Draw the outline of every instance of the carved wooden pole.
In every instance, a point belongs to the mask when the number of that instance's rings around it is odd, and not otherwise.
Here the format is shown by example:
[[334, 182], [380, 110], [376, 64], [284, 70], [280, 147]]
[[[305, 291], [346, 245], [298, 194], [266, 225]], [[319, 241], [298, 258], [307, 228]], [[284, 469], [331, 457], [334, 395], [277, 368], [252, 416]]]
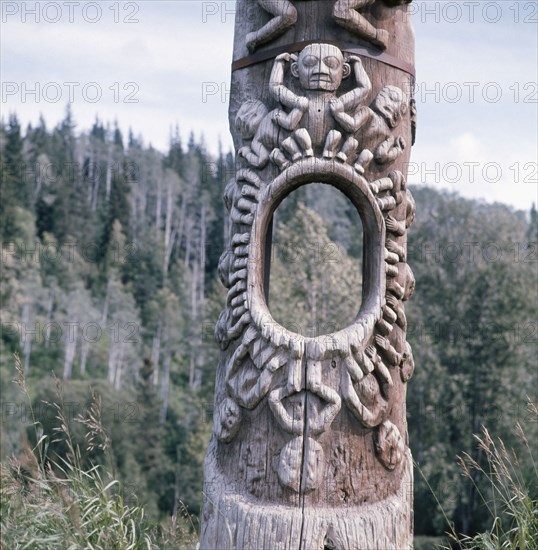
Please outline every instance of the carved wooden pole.
[[[322, 549], [400, 549], [412, 547], [412, 463], [407, 441], [405, 404], [406, 386], [415, 366], [407, 339], [404, 303], [413, 293], [414, 277], [406, 262], [406, 231], [414, 216], [414, 201], [406, 185], [406, 168], [414, 135], [414, 39], [406, 0], [341, 0], [335, 1], [237, 0], [237, 7], [229, 123], [237, 152], [236, 176], [227, 187], [224, 200], [230, 215], [230, 235], [219, 265], [219, 276], [228, 290], [226, 306], [218, 321], [216, 336], [222, 350], [216, 378], [214, 432], [206, 457], [201, 549], [305, 550]], [[268, 231], [277, 205], [298, 187], [315, 182], [331, 185], [343, 192], [356, 206], [364, 228], [363, 303], [353, 323], [341, 331], [314, 338], [292, 333], [273, 320], [266, 301]]]

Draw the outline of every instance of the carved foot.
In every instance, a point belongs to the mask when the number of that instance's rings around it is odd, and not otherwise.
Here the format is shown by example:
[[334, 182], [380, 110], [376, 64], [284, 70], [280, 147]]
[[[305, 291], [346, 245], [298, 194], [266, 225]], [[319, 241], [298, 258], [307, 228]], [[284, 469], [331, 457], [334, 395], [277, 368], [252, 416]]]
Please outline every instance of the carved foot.
[[300, 160], [302, 158], [302, 154], [300, 153], [295, 153], [292, 157], [292, 162], [296, 162]]
[[357, 159], [356, 163], [354, 167], [356, 171], [360, 174], [364, 174], [365, 170], [369, 165], [372, 161], [374, 157], [373, 153], [368, 149], [364, 149], [359, 155]]
[[257, 33], [255, 32], [251, 32], [247, 34], [246, 39], [246, 45], [248, 49], [251, 54], [254, 53], [257, 47]]
[[372, 43], [377, 46], [381, 49], [384, 50], [387, 48], [389, 40], [389, 32], [383, 29], [377, 29], [375, 39], [372, 39]]

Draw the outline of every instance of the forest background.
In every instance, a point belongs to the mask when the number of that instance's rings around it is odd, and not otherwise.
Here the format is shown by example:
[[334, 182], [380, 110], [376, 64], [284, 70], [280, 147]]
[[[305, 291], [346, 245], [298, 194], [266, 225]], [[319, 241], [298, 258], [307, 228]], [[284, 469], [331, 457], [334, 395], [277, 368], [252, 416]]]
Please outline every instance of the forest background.
[[[52, 372], [63, 384], [67, 415], [86, 464], [105, 462], [98, 448], [88, 452], [80, 425], [70, 421], [86, 411], [94, 390], [100, 394], [103, 421], [112, 441], [112, 462], [127, 501], [142, 503], [150, 520], [159, 522], [177, 511], [180, 500], [194, 516], [200, 512], [203, 485], [202, 462], [212, 428], [213, 386], [218, 354], [212, 331], [226, 295], [216, 273], [228, 228], [221, 196], [235, 169], [232, 153], [209, 154], [202, 138], [182, 143], [179, 130], [172, 131], [168, 151], [161, 153], [131, 132], [124, 137], [118, 127], [96, 120], [91, 130], [78, 129], [69, 108], [60, 124], [50, 130], [43, 119], [23, 130], [15, 113], [0, 125], [2, 282], [0, 378], [2, 462], [14, 455], [20, 458], [35, 440], [28, 406], [13, 383], [15, 351], [20, 355], [39, 422], [51, 437], [58, 426], [51, 404], [56, 399]], [[519, 421], [531, 442], [538, 442], [538, 427], [526, 411], [527, 396], [537, 402], [538, 214], [534, 205], [527, 213], [499, 203], [489, 204], [423, 186], [411, 186], [417, 205], [417, 218], [410, 231], [409, 260], [417, 280], [417, 292], [408, 305], [408, 337], [414, 351], [416, 371], [410, 383], [407, 402], [411, 450], [421, 473], [415, 473], [415, 533], [435, 536], [447, 530], [445, 513], [462, 532], [473, 533], [488, 527], [488, 515], [476, 487], [487, 493], [487, 480], [462, 476], [455, 457], [467, 451], [480, 465], [485, 459], [472, 438], [484, 426], [517, 452], [522, 451], [515, 427]], [[343, 194], [320, 185], [306, 187], [277, 209], [271, 280], [271, 310], [277, 320], [305, 334], [323, 334], [350, 321], [360, 305], [362, 245], [360, 218]], [[530, 460], [521, 457], [521, 471], [535, 499], [538, 491]], [[51, 456], [65, 455], [65, 442], [60, 440], [50, 445]]]

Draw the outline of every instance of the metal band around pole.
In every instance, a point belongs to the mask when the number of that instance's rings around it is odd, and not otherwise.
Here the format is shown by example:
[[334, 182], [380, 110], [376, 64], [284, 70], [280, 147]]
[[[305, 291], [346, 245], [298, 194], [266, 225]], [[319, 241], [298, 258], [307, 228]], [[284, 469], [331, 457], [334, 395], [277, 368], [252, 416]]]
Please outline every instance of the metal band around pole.
[[409, 74], [414, 78], [416, 75], [415, 66], [391, 55], [362, 46], [334, 41], [329, 40], [325, 41], [315, 40], [311, 41], [304, 41], [265, 50], [237, 60], [232, 63], [232, 71], [239, 70], [262, 62], [276, 57], [282, 53], [294, 53], [300, 51], [309, 45], [317, 43], [324, 43], [333, 45], [345, 52], [363, 56], [372, 59], [401, 70]]

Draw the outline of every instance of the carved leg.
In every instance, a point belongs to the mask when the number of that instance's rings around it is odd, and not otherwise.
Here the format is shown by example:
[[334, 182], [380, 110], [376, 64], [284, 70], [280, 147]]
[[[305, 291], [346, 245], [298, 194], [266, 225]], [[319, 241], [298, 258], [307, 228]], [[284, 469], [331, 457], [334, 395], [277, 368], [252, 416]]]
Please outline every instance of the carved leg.
[[258, 46], [271, 41], [282, 34], [297, 22], [297, 10], [289, 0], [258, 0], [258, 4], [266, 11], [275, 16], [265, 25], [258, 30], [247, 34], [246, 41], [247, 47], [252, 54]]
[[296, 141], [292, 137], [288, 137], [282, 142], [281, 147], [291, 156], [293, 163], [302, 158], [302, 154]]
[[375, 160], [380, 164], [386, 164], [394, 162], [402, 153], [406, 145], [403, 138], [395, 138], [390, 136], [378, 146], [375, 152]]
[[283, 153], [279, 149], [275, 148], [270, 155], [271, 161], [278, 167], [280, 171], [284, 171], [288, 167], [290, 163]]
[[357, 10], [373, 4], [375, 0], [338, 0], [335, 4], [333, 11], [333, 17], [338, 24], [347, 30], [369, 41], [373, 44], [384, 50], [387, 46], [389, 36], [387, 31], [382, 29], [378, 29], [366, 20]]
[[364, 149], [359, 155], [356, 162], [354, 166], [355, 170], [360, 174], [364, 174], [365, 170], [372, 161], [374, 156], [372, 152], [368, 149]]
[[331, 130], [327, 136], [323, 153], [323, 157], [328, 159], [332, 159], [335, 155], [336, 150], [338, 147], [342, 139], [342, 135], [339, 131], [335, 130]]
[[358, 141], [354, 137], [350, 136], [345, 141], [340, 151], [337, 155], [337, 159], [338, 158], [344, 162], [348, 160], [349, 156], [354, 154], [356, 152], [358, 145]]
[[306, 128], [300, 128], [295, 131], [293, 135], [295, 140], [303, 150], [306, 156], [311, 157], [315, 155], [313, 150], [311, 137]]

